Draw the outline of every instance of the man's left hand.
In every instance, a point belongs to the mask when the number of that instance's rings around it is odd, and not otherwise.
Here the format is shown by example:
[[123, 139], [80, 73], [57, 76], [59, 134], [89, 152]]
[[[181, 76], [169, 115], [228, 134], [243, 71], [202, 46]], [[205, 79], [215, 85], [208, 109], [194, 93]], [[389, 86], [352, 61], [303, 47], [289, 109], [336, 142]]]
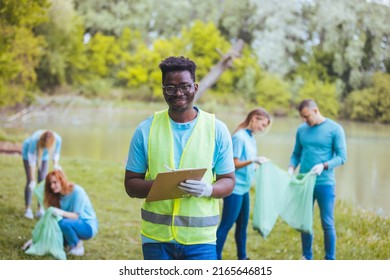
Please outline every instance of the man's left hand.
[[179, 188], [186, 193], [197, 197], [210, 197], [212, 193], [213, 189], [212, 185], [203, 180], [202, 181], [196, 180], [187, 180], [180, 183]]

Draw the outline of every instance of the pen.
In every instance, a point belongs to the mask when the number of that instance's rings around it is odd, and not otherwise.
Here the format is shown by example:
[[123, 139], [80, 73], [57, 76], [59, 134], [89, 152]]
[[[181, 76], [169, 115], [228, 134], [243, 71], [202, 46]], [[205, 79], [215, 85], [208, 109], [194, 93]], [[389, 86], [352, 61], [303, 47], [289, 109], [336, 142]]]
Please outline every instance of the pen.
[[163, 166], [169, 171], [175, 171], [175, 169], [173, 169], [166, 165]]

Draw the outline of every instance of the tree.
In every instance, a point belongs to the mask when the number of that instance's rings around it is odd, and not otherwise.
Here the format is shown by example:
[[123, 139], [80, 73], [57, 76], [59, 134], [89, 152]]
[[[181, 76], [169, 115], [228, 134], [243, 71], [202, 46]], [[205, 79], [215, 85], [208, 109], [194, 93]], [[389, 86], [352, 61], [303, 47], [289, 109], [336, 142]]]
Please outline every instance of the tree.
[[29, 91], [33, 90], [36, 79], [35, 67], [38, 65], [39, 59], [42, 54], [41, 49], [44, 43], [43, 38], [33, 34], [32, 29], [42, 22], [46, 20], [45, 12], [48, 5], [47, 1], [43, 0], [23, 0], [19, 1], [7, 0], [1, 0], [0, 3], [0, 106], [13, 105], [26, 99], [29, 95]]
[[265, 73], [258, 82], [256, 88], [256, 100], [259, 105], [265, 108], [276, 115], [286, 115], [289, 107], [291, 98], [291, 94], [288, 83], [283, 81], [276, 75]]
[[307, 21], [307, 17], [305, 13], [305, 5], [307, 5], [305, 1], [289, 1], [291, 0], [273, 1], [262, 0], [253, 2], [256, 3], [256, 9], [253, 10], [253, 17], [256, 23], [256, 27], [253, 31], [253, 41], [251, 45], [252, 49], [256, 52], [261, 66], [266, 70], [281, 77], [285, 77], [290, 73], [294, 71], [301, 61], [310, 46], [308, 46], [309, 32], [309, 26]]
[[86, 59], [84, 52], [83, 37], [83, 23], [81, 18], [74, 12], [72, 0], [50, 0], [51, 5], [48, 11], [48, 21], [42, 24], [36, 28], [36, 33], [43, 36], [46, 42], [44, 50], [44, 54], [37, 69], [39, 86], [43, 90], [51, 89], [69, 83], [76, 83], [80, 81], [80, 72], [85, 69]]
[[353, 120], [371, 122], [390, 123], [390, 74], [376, 72], [373, 77], [371, 86], [361, 90], [354, 91], [346, 98], [345, 108], [346, 116]]
[[[389, 59], [390, 53], [390, 43], [389, 39], [390, 35], [390, 7], [376, 2], [362, 0], [354, 1], [342, 0], [344, 1], [325, 0], [325, 1], [315, 1], [315, 13], [312, 14], [311, 19], [313, 26], [312, 33], [317, 42], [316, 48], [332, 56], [333, 57], [332, 64], [327, 66], [330, 68], [327, 72], [333, 72], [345, 85], [342, 97], [346, 97], [350, 91], [362, 88], [368, 86], [372, 73], [376, 71], [386, 71], [385, 66], [385, 62]], [[319, 59], [319, 63], [323, 62]]]
[[299, 90], [298, 95], [295, 101], [296, 105], [304, 99], [311, 98], [315, 100], [318, 105], [320, 109], [322, 114], [331, 118], [338, 118], [339, 114], [340, 104], [337, 97], [337, 94], [335, 85], [328, 82], [324, 82], [317, 80], [310, 80], [305, 82], [304, 86]]

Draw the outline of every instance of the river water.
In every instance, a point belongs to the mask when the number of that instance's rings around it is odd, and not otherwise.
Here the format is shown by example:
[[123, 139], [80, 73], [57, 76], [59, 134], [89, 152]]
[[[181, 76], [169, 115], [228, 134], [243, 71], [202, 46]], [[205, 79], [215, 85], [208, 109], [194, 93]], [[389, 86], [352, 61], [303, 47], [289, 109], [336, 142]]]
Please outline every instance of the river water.
[[[75, 108], [68, 110], [49, 110], [10, 122], [2, 121], [2, 126], [5, 131], [29, 134], [39, 128], [53, 129], [61, 135], [63, 139], [62, 156], [86, 158], [119, 162], [125, 166], [130, 139], [138, 123], [150, 115], [156, 110], [165, 109], [164, 105], [150, 104], [152, 105], [133, 105], [126, 108], [114, 109], [109, 105], [103, 108]], [[380, 215], [390, 217], [390, 126], [340, 121], [346, 132], [348, 156], [346, 164], [336, 169], [336, 189], [337, 199], [345, 200], [365, 209], [373, 211]], [[296, 129], [301, 122], [300, 118], [275, 118], [271, 127], [265, 135], [256, 135], [259, 153], [271, 159], [282, 168], [286, 168], [294, 145]], [[235, 126], [245, 118], [247, 112], [236, 108], [235, 110], [229, 110], [215, 111], [218, 118], [226, 123], [230, 131], [234, 130]]]

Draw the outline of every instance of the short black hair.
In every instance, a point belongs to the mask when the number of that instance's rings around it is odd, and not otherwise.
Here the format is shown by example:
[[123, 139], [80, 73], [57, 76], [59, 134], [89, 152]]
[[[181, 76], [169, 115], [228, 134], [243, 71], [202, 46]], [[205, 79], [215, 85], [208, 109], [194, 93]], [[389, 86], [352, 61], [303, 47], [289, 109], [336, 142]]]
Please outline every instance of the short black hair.
[[316, 108], [318, 109], [318, 107], [316, 103], [313, 99], [305, 99], [299, 104], [298, 109], [299, 113], [300, 112], [305, 108], [307, 108], [311, 109]]
[[159, 65], [160, 68], [162, 72], [162, 78], [163, 82], [166, 74], [166, 73], [170, 72], [181, 71], [189, 71], [192, 79], [195, 83], [196, 71], [196, 65], [191, 59], [183, 57], [184, 56], [172, 56], [163, 60]]

